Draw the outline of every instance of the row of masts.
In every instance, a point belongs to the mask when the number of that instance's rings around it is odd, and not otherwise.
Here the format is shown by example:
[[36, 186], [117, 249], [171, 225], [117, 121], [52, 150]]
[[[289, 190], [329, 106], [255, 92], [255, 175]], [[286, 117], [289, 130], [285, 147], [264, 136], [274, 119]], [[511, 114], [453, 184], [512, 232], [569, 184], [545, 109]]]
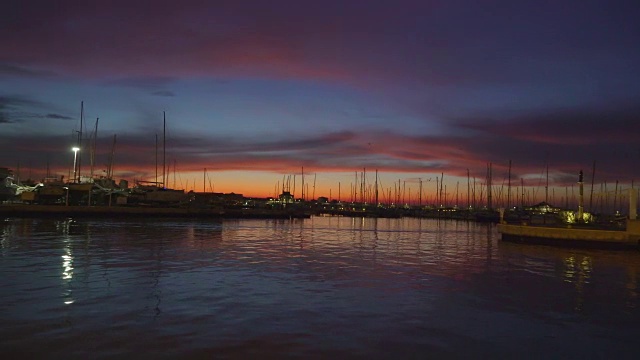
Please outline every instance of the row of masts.
[[[460, 181], [456, 182], [455, 191], [450, 191], [444, 183], [444, 172], [435, 178], [435, 190], [429, 192], [432, 196], [427, 196], [422, 178], [417, 178], [418, 190], [412, 194], [412, 187], [400, 179], [390, 187], [384, 188], [376, 169], [373, 184], [368, 183], [366, 169], [354, 173], [354, 181], [350, 185], [349, 197], [342, 197], [342, 182], [337, 183], [337, 198], [334, 198], [333, 189], [329, 187], [329, 199], [354, 203], [391, 206], [432, 206], [444, 208], [462, 208], [475, 209], [484, 208], [488, 209], [526, 207], [537, 203], [554, 204], [559, 208], [569, 208], [574, 205], [578, 205], [583, 196], [580, 192], [582, 188], [573, 185], [564, 187], [564, 194], [556, 193], [557, 187], [549, 187], [548, 165], [545, 169], [546, 177], [544, 188], [544, 199], [540, 198], [537, 187], [526, 187], [521, 177], [519, 185], [512, 184], [511, 169], [511, 161], [509, 161], [506, 184], [497, 185], [493, 183], [493, 164], [487, 164], [487, 176], [483, 182], [471, 177], [467, 168], [467, 190], [466, 195], [460, 192]], [[594, 186], [595, 166], [594, 162], [588, 208], [593, 212], [603, 212], [608, 210], [612, 203], [614, 210], [626, 203], [627, 194], [617, 180], [612, 191], [606, 181], [600, 185], [600, 189], [597, 193]], [[283, 176], [282, 184], [278, 181], [274, 187], [273, 196], [278, 197], [280, 193], [288, 192], [296, 198], [296, 174]], [[302, 180], [300, 201], [315, 200], [316, 173], [312, 184], [304, 182], [304, 167], [301, 173]], [[582, 183], [582, 176], [578, 184]], [[632, 180], [631, 187], [635, 185]], [[308, 189], [312, 186], [312, 192]]]
[[[80, 114], [80, 125], [79, 130], [76, 130], [77, 135], [74, 158], [73, 173], [73, 178], [69, 176], [73, 183], [78, 183], [82, 181], [82, 176], [81, 176], [83, 148], [85, 148], [83, 141], [83, 134], [85, 129], [84, 120], [84, 103], [82, 100]], [[168, 182], [168, 168], [166, 162], [166, 114], [163, 110], [163, 128], [162, 151], [162, 180], [158, 182], [158, 137], [156, 133], [156, 152], [155, 156], [156, 160], [156, 186], [161, 187], [165, 187]], [[94, 180], [95, 160], [97, 152], [97, 139], [99, 118], [96, 118], [95, 126], [93, 132], [89, 134], [88, 143], [90, 158], [90, 173], [89, 178]], [[109, 157], [105, 177], [108, 179], [113, 179], [113, 173], [117, 135], [114, 133], [111, 150]], [[174, 178], [175, 176], [175, 163], [174, 165]], [[49, 173], [47, 170], [47, 177], [50, 177]]]
[[[90, 163], [89, 178], [93, 181], [95, 174], [95, 160], [97, 152], [97, 139], [99, 118], [96, 119], [94, 128], [87, 139], [88, 145], [85, 147], [83, 142], [84, 122], [84, 101], [81, 102], [80, 117], [80, 124], [79, 129], [74, 131], [77, 135], [75, 148], [73, 148], [74, 154], [73, 170], [70, 170], [69, 178], [72, 183], [80, 183], [82, 179], [81, 173], [84, 148], [89, 147], [89, 157]], [[113, 137], [112, 148], [109, 155], [107, 169], [105, 174], [107, 179], [113, 179], [113, 168], [115, 156], [116, 136], [114, 133]], [[49, 171], [49, 167], [47, 163], [47, 179], [51, 176]], [[71, 171], [73, 172], [73, 177], [71, 177]]]

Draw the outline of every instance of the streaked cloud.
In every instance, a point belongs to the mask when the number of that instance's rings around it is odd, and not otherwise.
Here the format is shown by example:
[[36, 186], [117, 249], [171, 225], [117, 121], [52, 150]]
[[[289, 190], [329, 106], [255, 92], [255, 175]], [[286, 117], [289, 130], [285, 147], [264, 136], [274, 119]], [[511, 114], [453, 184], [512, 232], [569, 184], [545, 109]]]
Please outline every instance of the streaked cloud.
[[31, 119], [42, 119], [65, 120], [69, 120], [73, 119], [72, 117], [62, 114], [46, 111], [54, 110], [58, 110], [58, 107], [50, 105], [46, 103], [29, 97], [13, 95], [7, 95], [5, 96], [0, 96], [0, 119], [0, 123], [20, 123], [27, 122]]
[[430, 2], [411, 0], [366, 2], [277, 0], [273, 1], [184, 1], [179, 4], [159, 1], [117, 1], [77, 4], [44, 1], [12, 2], [3, 9], [0, 40], [8, 50], [0, 55], [0, 89], [0, 163], [13, 161], [7, 149], [22, 149], [21, 156], [33, 158], [34, 167], [46, 151], [63, 171], [66, 165], [79, 102], [85, 100], [85, 119], [100, 117], [99, 159], [103, 159], [111, 146], [109, 137], [117, 133], [117, 166], [124, 175], [140, 178], [155, 173], [156, 136], [162, 131], [162, 110], [170, 114], [167, 155], [185, 172], [204, 168], [266, 174], [292, 173], [303, 166], [330, 173], [375, 169], [389, 173], [407, 173], [409, 178], [445, 173], [445, 177], [485, 177], [487, 163], [493, 163], [495, 176], [505, 178], [511, 160], [513, 177], [531, 181], [549, 164], [554, 182], [569, 183], [576, 172], [597, 162], [600, 175], [612, 179], [634, 179], [640, 150], [637, 145], [640, 47], [635, 45], [640, 35], [640, 8], [632, 2], [585, 1], [579, 4], [532, 1], [471, 2], [466, 1]]
[[53, 72], [15, 65], [8, 63], [4, 63], [0, 62], [0, 76], [13, 76], [33, 78], [48, 78], [56, 75]]
[[166, 90], [159, 90], [151, 93], [152, 95], [159, 96], [168, 97], [172, 97], [176, 96], [174, 92]]
[[68, 116], [59, 114], [50, 113], [43, 116], [44, 118], [60, 120], [73, 120], [73, 118]]

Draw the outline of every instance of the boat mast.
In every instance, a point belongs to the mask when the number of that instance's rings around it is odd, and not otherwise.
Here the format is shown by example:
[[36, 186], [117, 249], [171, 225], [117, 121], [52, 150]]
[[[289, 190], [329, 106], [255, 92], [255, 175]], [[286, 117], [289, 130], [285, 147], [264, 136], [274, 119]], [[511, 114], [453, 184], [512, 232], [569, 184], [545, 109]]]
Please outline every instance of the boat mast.
[[444, 189], [444, 199], [445, 207], [448, 207], [448, 198], [447, 187], [445, 184]]
[[354, 203], [358, 201], [357, 194], [358, 196], [358, 189], [357, 191], [358, 183], [358, 172], [356, 171], [353, 173], [355, 174], [355, 178], [353, 186], [353, 198], [352, 202]]
[[476, 203], [476, 180], [475, 175], [473, 179], [472, 196], [472, 206], [475, 210], [477, 204]]
[[316, 180], [317, 178], [317, 173], [314, 173], [314, 177], [313, 190], [312, 200], [315, 200], [316, 199], [315, 196]]
[[440, 178], [436, 176], [436, 191], [435, 195], [436, 201], [435, 199], [436, 205], [436, 207], [439, 207], [440, 205], [440, 199], [439, 201], [440, 194], [439, 179]]
[[84, 115], [84, 101], [80, 101], [80, 131], [78, 131], [78, 137], [76, 141], [76, 146], [80, 149], [78, 154], [75, 155], [77, 161], [73, 161], [77, 164], [73, 170], [73, 182], [80, 182], [80, 165], [82, 162], [82, 126]]
[[159, 183], [158, 180], [158, 136], [156, 133], [155, 138], [155, 184], [157, 188]]
[[615, 209], [617, 209], [618, 191], [618, 180], [616, 180], [615, 188], [614, 193], [613, 205], [613, 209], [614, 213], [618, 210]]
[[492, 165], [490, 162], [487, 166], [487, 209], [492, 211]]
[[282, 195], [285, 191], [286, 187], [286, 183], [285, 178], [286, 180], [286, 175], [283, 174], [282, 187], [282, 193], [281, 191]]
[[[442, 206], [443, 200], [443, 186], [444, 174], [442, 171], [440, 181], [440, 190], [439, 188], [440, 194], [440, 200]], [[444, 202], [446, 203], [446, 198]]]
[[361, 181], [362, 179], [361, 188], [361, 203], [365, 203], [367, 202], [366, 189], [366, 168], [363, 168], [362, 176]]
[[548, 204], [548, 195], [549, 177], [549, 167], [547, 163], [546, 170], [546, 177], [545, 194], [545, 203]]
[[378, 184], [378, 171], [376, 168], [375, 188], [375, 205], [378, 206], [379, 202]]
[[94, 174], [94, 170], [95, 158], [97, 146], [97, 138], [98, 124], [99, 118], [96, 118], [94, 133], [92, 139], [93, 137], [93, 142], [91, 150], [90, 163], [91, 164], [90, 171], [90, 178], [93, 179]]
[[419, 194], [418, 198], [419, 204], [419, 208], [422, 208], [422, 180], [423, 179], [419, 178]]
[[[81, 167], [82, 149], [82, 142], [83, 120], [83, 101], [81, 101], [80, 127], [80, 128], [77, 134], [77, 146], [80, 150], [79, 149], [79, 154], [77, 154], [77, 163], [76, 168], [77, 166], [77, 172], [74, 173], [74, 182], [80, 182], [80, 176], [81, 178], [80, 171]], [[76, 169], [73, 170], [76, 171]]]
[[112, 179], [113, 173], [113, 169], [114, 157], [116, 141], [116, 134], [114, 134], [111, 154], [109, 160], [109, 164], [108, 168], [107, 177], [108, 179]]
[[583, 214], [584, 210], [583, 203], [584, 199], [583, 198], [583, 172], [584, 171], [580, 170], [579, 175], [579, 182], [578, 180], [579, 188], [579, 195], [578, 216], [578, 221], [583, 221]]
[[589, 207], [589, 211], [593, 212], [592, 202], [593, 200], [594, 183], [595, 175], [595, 171], [596, 163], [594, 159], [593, 164], [593, 166], [591, 184], [590, 198]]
[[632, 220], [636, 220], [637, 218], [637, 191], [633, 186], [633, 179], [632, 181], [632, 185], [630, 189], [629, 190], [629, 219]]
[[165, 111], [163, 111], [163, 167], [162, 171], [163, 177], [162, 184], [163, 188], [165, 188], [166, 180], [166, 172], [165, 174], [166, 166], [166, 120]]
[[467, 169], [467, 207], [468, 209], [471, 208], [470, 195], [470, 172], [468, 168]]
[[512, 164], [510, 159], [509, 161], [508, 176], [508, 187], [507, 202], [507, 206], [505, 207], [509, 208], [510, 207], [511, 195], [511, 168]]

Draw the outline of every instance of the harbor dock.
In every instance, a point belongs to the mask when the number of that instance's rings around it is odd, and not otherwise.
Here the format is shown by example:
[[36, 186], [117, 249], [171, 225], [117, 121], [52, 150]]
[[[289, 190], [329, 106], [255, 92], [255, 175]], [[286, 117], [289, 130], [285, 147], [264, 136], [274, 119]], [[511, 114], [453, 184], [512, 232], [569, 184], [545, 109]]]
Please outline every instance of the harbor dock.
[[75, 206], [10, 204], [0, 206], [0, 217], [58, 217], [62, 216], [69, 217], [182, 217], [207, 218], [307, 218], [311, 216], [300, 211], [248, 209], [195, 208], [130, 206]]
[[640, 247], [640, 220], [628, 220], [626, 226], [626, 230], [612, 230], [583, 228], [571, 226], [559, 227], [528, 225], [521, 225], [501, 223], [497, 225], [498, 232], [502, 233], [502, 239], [506, 241], [539, 243], [542, 244], [553, 245], [599, 247]]

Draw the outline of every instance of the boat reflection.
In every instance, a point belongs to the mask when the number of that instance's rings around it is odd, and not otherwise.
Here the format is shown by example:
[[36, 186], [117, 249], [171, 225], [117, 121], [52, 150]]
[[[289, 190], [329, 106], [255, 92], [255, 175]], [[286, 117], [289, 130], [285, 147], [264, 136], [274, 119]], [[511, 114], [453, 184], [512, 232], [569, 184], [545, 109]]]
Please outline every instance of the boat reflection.
[[[596, 294], [598, 287], [624, 289], [623, 293], [618, 296], [623, 299], [620, 305], [629, 308], [636, 308], [638, 304], [638, 274], [640, 270], [640, 254], [636, 252], [613, 251], [609, 250], [559, 248], [551, 246], [509, 243], [510, 242], [500, 242], [500, 256], [509, 260], [513, 268], [523, 271], [531, 272], [544, 277], [559, 279], [563, 282], [573, 286], [575, 310], [579, 312], [584, 310], [586, 298]], [[612, 280], [619, 283], [611, 284]]]

